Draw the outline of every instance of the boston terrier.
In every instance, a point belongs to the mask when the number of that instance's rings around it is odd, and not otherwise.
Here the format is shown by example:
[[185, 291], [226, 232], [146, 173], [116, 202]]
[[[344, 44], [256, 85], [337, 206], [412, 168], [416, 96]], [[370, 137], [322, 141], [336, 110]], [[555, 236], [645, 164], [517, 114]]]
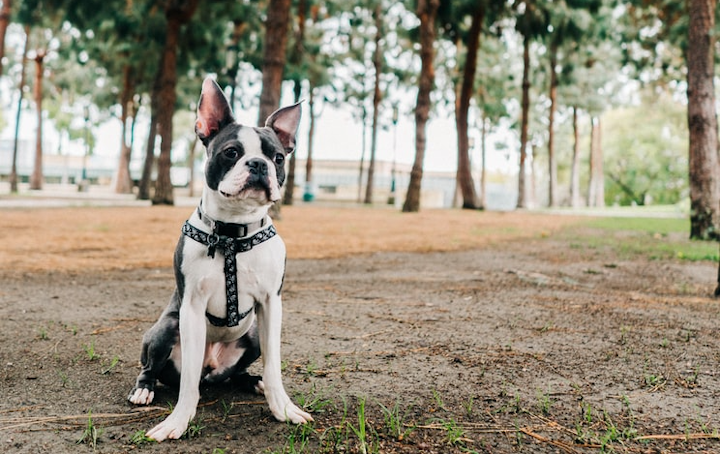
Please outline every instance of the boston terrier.
[[[269, 207], [281, 197], [280, 189], [285, 177], [283, 164], [286, 156], [294, 150], [296, 133], [301, 113], [299, 104], [279, 109], [267, 119], [265, 127], [260, 128], [238, 125], [223, 91], [211, 77], [203, 82], [197, 113], [196, 132], [208, 152], [205, 173], [206, 184], [198, 207], [184, 225], [174, 256], [176, 288], [170, 302], [157, 321], [143, 336], [141, 359], [142, 371], [127, 399], [135, 405], [149, 405], [153, 400], [156, 381], [179, 388], [178, 402], [169, 416], [145, 435], [158, 441], [180, 438], [197, 411], [200, 382], [214, 383], [229, 380], [243, 390], [254, 390], [265, 395], [271, 412], [276, 419], [300, 424], [311, 421], [312, 417], [293, 403], [282, 386], [280, 353], [282, 310], [281, 293], [285, 271], [286, 249], [268, 214]], [[263, 377], [250, 376], [246, 368], [262, 355]]]

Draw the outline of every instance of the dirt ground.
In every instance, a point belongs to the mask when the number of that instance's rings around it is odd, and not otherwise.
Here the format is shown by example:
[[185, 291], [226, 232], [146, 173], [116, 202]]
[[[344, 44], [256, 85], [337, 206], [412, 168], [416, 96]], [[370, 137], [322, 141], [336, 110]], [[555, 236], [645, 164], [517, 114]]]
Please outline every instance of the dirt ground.
[[283, 354], [285, 387], [295, 400], [312, 410], [316, 421], [309, 431], [274, 422], [261, 397], [235, 392], [230, 385], [203, 387], [199, 412], [188, 439], [154, 444], [136, 435], [158, 423], [176, 401], [176, 391], [160, 386], [154, 407], [135, 409], [125, 400], [138, 372], [141, 336], [161, 312], [174, 286], [170, 262], [179, 227], [191, 208], [96, 208], [3, 210], [0, 243], [0, 452], [19, 453], [133, 452], [224, 453], [305, 452], [500, 453], [613, 452], [720, 452], [719, 303], [708, 296], [714, 287], [717, 265], [711, 262], [663, 261], [623, 256], [567, 238], [598, 235], [579, 218], [522, 213], [436, 211], [404, 216], [388, 209], [286, 208], [277, 229], [288, 245], [289, 257], [284, 296]]

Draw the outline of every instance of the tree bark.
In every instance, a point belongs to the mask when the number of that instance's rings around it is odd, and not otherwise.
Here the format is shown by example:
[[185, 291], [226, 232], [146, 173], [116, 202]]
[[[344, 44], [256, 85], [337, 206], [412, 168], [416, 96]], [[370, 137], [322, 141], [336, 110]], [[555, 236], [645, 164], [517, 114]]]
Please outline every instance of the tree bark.
[[18, 153], [18, 144], [23, 93], [23, 89], [25, 85], [26, 72], [27, 56], [29, 48], [30, 36], [29, 37], [30, 27], [26, 25], [24, 28], [26, 39], [24, 46], [22, 59], [21, 74], [18, 93], [19, 93], [17, 108], [16, 113], [15, 132], [13, 146], [13, 152], [10, 176], [9, 175], [11, 193], [18, 193], [17, 155]]
[[580, 146], [579, 139], [578, 116], [578, 110], [577, 106], [573, 106], [573, 131], [574, 141], [572, 162], [571, 171], [571, 185], [570, 189], [571, 207], [574, 208], [579, 208], [581, 204], [580, 187]]
[[[283, 205], [293, 205], [294, 197], [296, 162], [297, 160], [296, 153], [292, 153], [289, 158], [287, 175], [284, 187], [284, 190], [282, 202]], [[293, 89], [294, 93], [294, 102], [296, 103], [300, 102], [300, 98], [302, 90], [301, 81], [299, 79], [294, 81], [294, 85]]]
[[153, 91], [151, 95], [151, 117], [147, 142], [146, 145], [146, 151], [142, 174], [138, 189], [138, 194], [137, 198], [140, 200], [150, 200], [150, 186], [155, 159], [155, 146], [157, 134], [157, 116], [158, 108], [156, 98], [156, 88], [153, 88]]
[[367, 146], [366, 142], [367, 142], [366, 138], [367, 134], [366, 128], [367, 122], [367, 112], [363, 103], [362, 108], [362, 114], [361, 118], [362, 124], [362, 132], [361, 155], [359, 163], [358, 189], [358, 193], [357, 202], [361, 203], [362, 199], [363, 177], [364, 172], [365, 154]]
[[174, 205], [173, 188], [170, 175], [173, 134], [173, 119], [177, 95], [176, 91], [177, 77], [177, 57], [179, 36], [182, 25], [188, 22], [196, 10], [199, 0], [171, 1], [166, 9], [165, 14], [167, 21], [167, 28], [165, 45], [163, 50], [162, 65], [160, 81], [160, 90], [158, 94], [158, 127], [160, 131], [161, 141], [160, 154], [158, 159], [157, 176], [154, 194], [152, 200], [153, 205]]
[[481, 137], [481, 166], [480, 189], [479, 204], [478, 209], [485, 210], [487, 205], [486, 163], [486, 150], [487, 128], [487, 120], [485, 112], [482, 112]]
[[434, 46], [436, 34], [435, 24], [440, 0], [418, 0], [416, 14], [420, 20], [420, 31], [419, 35], [420, 43], [421, 70], [415, 112], [416, 130], [415, 134], [416, 152], [405, 202], [402, 209], [403, 212], [418, 212], [420, 207], [420, 198], [424, 156], [426, 147], [426, 128], [431, 105], [430, 94], [434, 86]]
[[128, 143], [127, 136], [127, 125], [130, 105], [132, 101], [133, 90], [131, 78], [132, 78], [132, 66], [126, 65], [123, 69], [123, 89], [120, 97], [121, 107], [121, 121], [122, 125], [121, 136], [121, 146], [118, 167], [116, 175], [115, 192], [121, 194], [128, 194], [132, 192], [132, 184], [129, 167], [130, 163], [132, 150]]
[[522, 109], [521, 120], [520, 156], [518, 182], [518, 193], [517, 208], [528, 208], [526, 193], [526, 173], [525, 169], [526, 165], [529, 117], [529, 90], [530, 86], [529, 73], [530, 59], [529, 55], [530, 37], [526, 35], [523, 39], [523, 63], [522, 95], [521, 106]]
[[382, 64], [383, 62], [381, 44], [382, 32], [382, 11], [380, 2], [377, 2], [374, 13], [376, 31], [375, 40], [375, 47], [373, 56], [374, 76], [373, 110], [372, 119], [371, 142], [370, 155], [367, 176], [366, 192], [364, 202], [366, 204], [371, 204], [373, 196], [374, 182], [375, 158], [377, 146], [379, 107], [382, 97], [382, 93], [380, 89], [380, 76], [382, 72]]
[[716, 0], [688, 0], [689, 23], [688, 30], [688, 45], [686, 53], [688, 71], [687, 80], [689, 143], [689, 177], [691, 210], [690, 217], [691, 229], [689, 238], [705, 240], [718, 239], [718, 211], [720, 207], [720, 177], [718, 167], [718, 128], [715, 108], [714, 79], [714, 39]]
[[10, 21], [12, 0], [3, 0], [3, 3], [0, 9], [0, 77], [3, 73], [3, 65], [2, 61], [4, 57], [5, 42], [6, 32]]
[[462, 209], [474, 209], [478, 207], [476, 193], [471, 171], [471, 165], [469, 155], [468, 124], [468, 115], [470, 102], [473, 92], [481, 30], [485, 11], [482, 2], [478, 2], [473, 14], [468, 36], [466, 61], [464, 66], [459, 98], [456, 109], [456, 119], [458, 138], [458, 165], [456, 179], [462, 195]]
[[592, 117], [590, 160], [590, 179], [587, 205], [590, 207], [605, 207], [604, 194], [604, 180], [603, 161], [601, 141], [601, 126], [599, 117]]
[[[291, 0], [269, 0], [267, 8], [267, 18], [265, 23], [266, 31], [263, 53], [262, 78], [262, 87], [260, 99], [258, 126], [264, 126], [266, 120], [273, 112], [279, 108], [284, 68], [286, 61], [286, 53], [288, 37], [288, 31], [290, 16]], [[281, 204], [276, 202], [271, 208], [270, 213], [271, 217], [276, 219], [280, 218]]]
[[557, 57], [558, 45], [554, 40], [550, 46], [550, 88], [549, 92], [550, 104], [550, 109], [548, 119], [548, 154], [549, 176], [549, 206], [553, 207], [557, 206], [556, 192], [557, 184], [557, 166], [554, 151], [554, 122], [556, 107], [558, 80], [556, 68], [557, 64]]
[[262, 87], [260, 102], [258, 125], [263, 127], [266, 119], [279, 108], [284, 67], [285, 65], [291, 2], [290, 0], [270, 0], [267, 8], [266, 33], [263, 54], [262, 77]]
[[315, 129], [314, 93], [312, 85], [309, 90], [309, 99], [308, 103], [309, 117], [309, 128], [308, 135], [305, 180], [306, 185], [310, 185], [312, 183], [313, 153], [313, 148]]
[[33, 91], [36, 107], [37, 126], [36, 133], [35, 158], [33, 172], [30, 181], [30, 189], [35, 190], [41, 190], [43, 186], [43, 154], [42, 141], [43, 137], [42, 118], [42, 102], [43, 98], [42, 93], [43, 74], [44, 68], [43, 62], [46, 54], [45, 50], [38, 49], [34, 58], [35, 66], [35, 75]]

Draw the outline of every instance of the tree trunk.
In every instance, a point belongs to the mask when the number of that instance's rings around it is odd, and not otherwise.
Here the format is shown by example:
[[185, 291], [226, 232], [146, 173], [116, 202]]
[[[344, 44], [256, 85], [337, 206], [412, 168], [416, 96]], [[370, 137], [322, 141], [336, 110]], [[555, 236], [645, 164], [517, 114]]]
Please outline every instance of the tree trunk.
[[43, 61], [46, 54], [44, 50], [37, 49], [35, 60], [35, 77], [33, 91], [35, 100], [37, 120], [36, 139], [34, 169], [30, 181], [30, 189], [35, 190], [41, 190], [43, 185], [43, 153], [42, 142], [43, 138], [42, 121], [42, 102], [43, 98], [42, 94], [43, 74], [44, 68]]
[[[296, 153], [292, 153], [289, 158], [288, 168], [286, 180], [285, 182], [282, 203], [284, 205], [292, 205], [294, 197], [296, 162]], [[300, 98], [302, 90], [301, 81], [300, 79], [295, 80], [293, 89], [294, 93], [294, 102], [296, 103], [300, 102]]]
[[719, 238], [718, 229], [720, 202], [720, 178], [718, 166], [718, 136], [714, 89], [714, 40], [716, 0], [688, 0], [689, 21], [688, 44], [686, 54], [688, 71], [687, 76], [688, 86], [687, 90], [688, 102], [689, 152], [690, 217], [690, 238], [706, 240]]
[[128, 143], [127, 136], [127, 132], [128, 113], [132, 99], [133, 91], [131, 79], [132, 75], [132, 69], [130, 65], [126, 65], [123, 69], [123, 89], [120, 97], [121, 109], [121, 121], [122, 125], [121, 136], [121, 146], [118, 167], [116, 174], [115, 188], [115, 192], [119, 194], [126, 194], [132, 192], [132, 183], [129, 168], [132, 150]]
[[6, 31], [10, 22], [11, 10], [11, 0], [3, 0], [2, 5], [0, 9], [0, 77], [3, 73], [3, 63], [5, 44]]
[[[288, 37], [288, 31], [290, 16], [291, 0], [269, 0], [265, 25], [266, 30], [263, 53], [262, 76], [262, 87], [260, 99], [258, 126], [264, 126], [266, 120], [273, 112], [279, 108], [284, 68], [286, 61], [286, 53]], [[279, 219], [281, 208], [280, 203], [276, 203], [271, 207], [270, 214], [272, 218]]]
[[[155, 162], [155, 148], [158, 131], [159, 99], [159, 95], [162, 72], [164, 65], [161, 59], [154, 81], [150, 97], [150, 123], [148, 137], [146, 145], [146, 151], [142, 175], [138, 187], [138, 194], [137, 198], [140, 200], [150, 200], [150, 189], [153, 169]], [[164, 58], [164, 52], [161, 58]]]
[[374, 84], [373, 107], [370, 156], [367, 177], [366, 191], [364, 204], [372, 204], [374, 184], [375, 154], [376, 155], [377, 144], [379, 107], [382, 97], [382, 93], [380, 89], [380, 76], [382, 72], [382, 64], [383, 62], [381, 44], [382, 32], [382, 11], [380, 2], [377, 2], [374, 13], [376, 31], [375, 40], [375, 48], [373, 57], [374, 75]]
[[549, 93], [550, 101], [550, 108], [548, 120], [548, 154], [549, 176], [549, 206], [553, 207], [557, 206], [556, 192], [557, 184], [557, 165], [555, 160], [554, 147], [554, 120], [556, 108], [556, 104], [558, 80], [556, 68], [557, 64], [557, 57], [558, 45], [554, 40], [550, 46], [550, 89]]
[[603, 160], [601, 142], [601, 130], [599, 117], [592, 117], [590, 161], [590, 180], [587, 205], [590, 207], [605, 207], [604, 196], [604, 181]]
[[577, 106], [573, 106], [573, 131], [574, 141], [572, 162], [571, 171], [571, 185], [570, 189], [571, 207], [574, 208], [579, 208], [581, 204], [580, 187], [580, 150]]
[[21, 69], [21, 75], [18, 92], [19, 94], [16, 114], [15, 131], [13, 146], [13, 152], [10, 176], [9, 175], [10, 185], [10, 193], [18, 193], [17, 157], [18, 151], [18, 144], [23, 93], [23, 89], [25, 84], [27, 57], [29, 47], [30, 29], [27, 25], [24, 28], [26, 39], [24, 46]]
[[485, 112], [482, 112], [481, 137], [481, 168], [480, 189], [479, 204], [478, 208], [481, 210], [485, 210], [487, 205], [486, 162], [486, 150], [487, 128], [487, 120]]
[[138, 194], [137, 198], [140, 200], [150, 200], [150, 187], [155, 159], [155, 146], [157, 134], [157, 111], [156, 92], [154, 89], [151, 98], [151, 117], [147, 142], [146, 147], [146, 152], [142, 174], [138, 189]]
[[173, 134], [173, 119], [177, 95], [176, 91], [177, 75], [177, 57], [179, 36], [182, 25], [188, 22], [196, 10], [199, 0], [187, 0], [178, 2], [172, 2], [167, 8], [165, 12], [167, 23], [166, 41], [163, 51], [161, 76], [160, 81], [160, 90], [158, 94], [158, 127], [160, 131], [161, 141], [160, 154], [158, 159], [157, 176], [154, 194], [152, 200], [153, 205], [174, 205], [173, 188], [170, 175]]
[[366, 135], [367, 112], [363, 103], [362, 110], [362, 144], [361, 155], [359, 165], [358, 188], [358, 193], [357, 202], [361, 203], [362, 199], [362, 195], [364, 167], [365, 155], [366, 150], [367, 146], [366, 141]]
[[434, 86], [434, 46], [436, 33], [435, 24], [440, 0], [418, 0], [416, 14], [420, 20], [420, 30], [419, 34], [420, 44], [421, 70], [415, 111], [416, 129], [415, 137], [416, 149], [415, 159], [412, 167], [406, 199], [402, 208], [402, 212], [418, 212], [420, 207], [421, 184], [423, 172], [423, 164], [426, 145], [426, 128], [431, 105], [430, 94]]
[[189, 151], [188, 163], [189, 175], [189, 184], [188, 182], [189, 190], [189, 197], [195, 197], [195, 192], [194, 188], [195, 184], [195, 153], [199, 140], [196, 134], [191, 142], [191, 145]]
[[477, 197], [471, 171], [471, 165], [469, 155], [468, 126], [468, 117], [470, 102], [473, 92], [481, 30], [485, 11], [482, 2], [478, 2], [473, 14], [468, 36], [466, 61], [464, 66], [459, 101], [456, 105], [456, 119], [458, 139], [458, 165], [456, 179], [462, 195], [462, 209], [477, 209]]
[[290, 0], [270, 0], [267, 8], [266, 31], [263, 54], [262, 77], [262, 87], [260, 102], [258, 125], [263, 127], [266, 119], [279, 108], [284, 67], [285, 65], [291, 2]]
[[[295, 42], [290, 63], [295, 66], [299, 67], [302, 63], [304, 55], [305, 25], [306, 20], [307, 4], [307, 0], [298, 0], [297, 13], [298, 27], [295, 36]], [[296, 159], [296, 152], [290, 156], [284, 194], [282, 203], [285, 205], [292, 205], [294, 197]], [[294, 79], [294, 102], [299, 103], [302, 90], [302, 79], [298, 77]]]
[[528, 208], [526, 193], [526, 174], [525, 170], [526, 164], [528, 135], [529, 113], [529, 90], [530, 86], [529, 73], [530, 59], [529, 54], [530, 40], [529, 36], [524, 36], [523, 43], [523, 63], [522, 96], [521, 106], [522, 108], [521, 121], [520, 156], [518, 182], [518, 195], [517, 208]]
[[315, 129], [314, 95], [313, 87], [311, 86], [309, 90], [309, 99], [308, 103], [309, 107], [309, 124], [306, 167], [305, 178], [305, 182], [308, 187], [312, 184], [313, 148]]

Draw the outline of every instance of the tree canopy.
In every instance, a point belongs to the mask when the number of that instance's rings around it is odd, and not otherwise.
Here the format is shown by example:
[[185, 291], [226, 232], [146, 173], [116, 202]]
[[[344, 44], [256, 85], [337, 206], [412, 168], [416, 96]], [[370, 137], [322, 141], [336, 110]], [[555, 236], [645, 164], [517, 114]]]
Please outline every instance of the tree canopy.
[[[351, 111], [358, 120], [358, 128], [370, 127], [372, 133], [391, 124], [393, 109], [431, 123], [436, 117], [454, 115], [457, 122], [458, 182], [467, 208], [477, 208], [477, 182], [472, 181], [470, 143], [488, 131], [504, 131], [509, 138], [503, 151], [490, 143], [490, 153], [503, 153], [520, 162], [520, 185], [528, 171], [532, 173], [531, 203], [569, 205], [590, 181], [590, 125], [601, 123], [605, 193], [600, 195], [609, 204], [677, 203], [688, 197], [691, 185], [687, 173], [687, 125], [678, 115], [685, 107], [690, 12], [681, 1], [646, 2], [641, 0], [483, 1], [420, 1], [388, 2], [381, 0], [329, 2], [302, 0], [274, 4], [266, 0], [253, 0], [193, 2], [98, 0], [4, 0], [1, 5], [10, 7], [9, 23], [30, 26], [30, 52], [46, 49], [42, 94], [47, 117], [70, 138], [81, 137], [82, 126], [75, 121], [84, 106], [92, 105], [95, 123], [117, 118], [127, 127], [118, 146], [119, 169], [125, 169], [118, 190], [131, 190], [127, 168], [136, 120], [162, 126], [155, 134], [168, 134], [160, 158], [172, 163], [170, 144], [188, 138], [172, 132], [172, 118], [164, 120], [166, 112], [191, 109], [197, 98], [198, 81], [206, 74], [215, 74], [232, 100], [246, 110], [258, 108], [262, 68], [284, 61], [280, 76], [293, 88], [296, 98]], [[23, 54], [18, 50], [22, 28], [7, 28], [14, 39], [6, 39], [3, 17], [1, 93], [6, 102], [16, 96], [10, 89], [18, 85]], [[267, 35], [275, 46], [278, 35], [287, 37], [286, 55], [263, 55]], [[286, 9], [291, 19], [276, 26], [269, 19], [277, 8]], [[155, 135], [147, 139], [147, 166], [155, 166]], [[434, 55], [425, 54], [427, 33], [431, 33]], [[0, 117], [0, 125], [12, 122], [6, 111]], [[421, 179], [422, 162], [416, 162], [415, 176]], [[168, 57], [176, 74], [168, 74]], [[576, 178], [582, 187], [573, 187], [570, 180]]]

